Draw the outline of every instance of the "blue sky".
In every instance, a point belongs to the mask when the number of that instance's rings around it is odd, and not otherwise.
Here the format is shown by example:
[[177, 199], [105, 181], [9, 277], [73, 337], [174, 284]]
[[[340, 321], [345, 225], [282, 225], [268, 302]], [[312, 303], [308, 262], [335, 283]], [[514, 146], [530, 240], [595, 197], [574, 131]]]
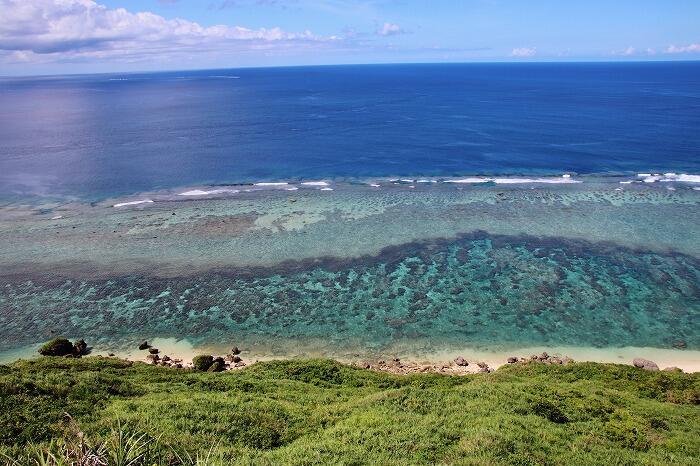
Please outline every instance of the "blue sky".
[[357, 0], [0, 0], [0, 75], [43, 74], [170, 69], [356, 63], [508, 61], [700, 60], [700, 0], [586, 0], [461, 0]]

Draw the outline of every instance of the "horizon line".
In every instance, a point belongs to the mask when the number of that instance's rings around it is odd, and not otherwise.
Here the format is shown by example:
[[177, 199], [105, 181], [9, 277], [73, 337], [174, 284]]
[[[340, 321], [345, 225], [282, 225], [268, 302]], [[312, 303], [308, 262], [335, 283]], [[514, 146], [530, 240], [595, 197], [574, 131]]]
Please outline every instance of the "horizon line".
[[207, 71], [234, 70], [278, 69], [291, 68], [310, 68], [333, 67], [360, 66], [440, 65], [550, 65], [554, 64], [567, 65], [594, 64], [669, 64], [673, 63], [678, 64], [700, 63], [700, 59], [674, 60], [655, 59], [637, 60], [519, 60], [464, 61], [436, 62], [405, 62], [353, 63], [318, 64], [276, 65], [248, 66], [239, 66], [215, 68], [181, 68], [154, 70], [112, 71], [77, 73], [9, 75], [0, 73], [0, 79], [44, 78], [57, 77], [93, 76], [116, 74], [146, 74]]

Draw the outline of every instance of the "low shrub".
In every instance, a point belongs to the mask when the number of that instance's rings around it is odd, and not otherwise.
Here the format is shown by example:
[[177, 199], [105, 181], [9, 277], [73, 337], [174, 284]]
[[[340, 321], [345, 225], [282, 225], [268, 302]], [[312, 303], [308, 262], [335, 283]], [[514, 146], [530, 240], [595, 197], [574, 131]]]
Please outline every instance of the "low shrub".
[[51, 340], [40, 347], [38, 351], [41, 355], [48, 356], [64, 356], [73, 353], [73, 344], [67, 339], [62, 337], [58, 337]]
[[211, 355], [200, 355], [193, 358], [193, 366], [195, 370], [202, 371], [206, 371], [212, 366], [214, 359]]
[[641, 451], [646, 451], [650, 448], [650, 443], [645, 432], [645, 426], [639, 422], [633, 420], [626, 416], [616, 416], [605, 424], [604, 431], [607, 438], [621, 447]]
[[562, 411], [559, 406], [550, 400], [542, 399], [533, 402], [531, 406], [531, 411], [537, 415], [545, 418], [552, 422], [561, 424], [569, 422], [568, 418]]

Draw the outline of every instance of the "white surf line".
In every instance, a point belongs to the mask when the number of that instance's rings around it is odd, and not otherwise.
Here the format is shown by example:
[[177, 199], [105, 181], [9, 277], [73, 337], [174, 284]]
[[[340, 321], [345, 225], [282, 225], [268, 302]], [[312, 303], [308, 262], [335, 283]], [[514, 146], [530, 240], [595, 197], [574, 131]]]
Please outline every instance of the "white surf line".
[[198, 189], [186, 191], [176, 195], [183, 196], [201, 196], [217, 194], [232, 193], [238, 193], [240, 190], [230, 189], [216, 189], [209, 191]]
[[486, 183], [493, 180], [486, 178], [466, 177], [468, 178], [452, 179], [445, 180], [442, 182], [447, 183], [460, 183], [458, 184], [465, 183], [469, 184], [476, 183]]
[[306, 181], [308, 182], [304, 182], [300, 183], [301, 185], [306, 186], [328, 186], [329, 184], [328, 182], [324, 181]]
[[571, 184], [582, 183], [582, 181], [564, 177], [559, 178], [497, 178], [493, 179], [494, 183], [499, 184], [529, 184], [533, 183], [538, 184]]
[[643, 173], [637, 174], [638, 178], [642, 178], [642, 181], [646, 183], [665, 182], [697, 183], [700, 183], [700, 175], [686, 174], [679, 174], [671, 172], [662, 174], [656, 173], [652, 174], [648, 173]]
[[472, 184], [492, 182], [496, 184], [572, 184], [581, 183], [583, 181], [572, 179], [570, 174], [566, 174], [559, 177], [520, 178], [498, 177], [469, 177], [443, 180], [443, 183], [453, 183]]
[[113, 207], [119, 207], [135, 205], [153, 203], [154, 201], [150, 199], [144, 199], [146, 200], [141, 200], [126, 202], [114, 204]]

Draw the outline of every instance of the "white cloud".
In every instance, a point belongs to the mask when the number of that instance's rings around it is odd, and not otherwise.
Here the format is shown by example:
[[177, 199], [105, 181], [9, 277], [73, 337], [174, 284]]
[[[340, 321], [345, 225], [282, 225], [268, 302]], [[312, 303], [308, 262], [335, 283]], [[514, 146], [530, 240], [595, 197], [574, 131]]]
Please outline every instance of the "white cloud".
[[695, 43], [684, 46], [678, 46], [672, 45], [667, 48], [665, 52], [670, 54], [685, 53], [696, 53], [700, 52], [700, 44]]
[[623, 50], [619, 50], [611, 51], [610, 54], [616, 56], [629, 56], [627, 57], [636, 56], [645, 56], [643, 55], [651, 56], [656, 54], [656, 50], [652, 48], [638, 49], [632, 46], [630, 46]]
[[323, 37], [315, 35], [309, 31], [297, 32], [287, 32], [277, 27], [253, 29], [237, 26], [219, 25], [204, 27], [195, 22], [182, 19], [170, 19], [148, 12], [132, 13], [123, 8], [111, 9], [92, 0], [0, 0], [0, 50], [8, 51], [8, 56], [36, 57], [44, 61], [83, 58], [108, 58], [113, 57], [133, 61], [143, 60], [156, 55], [171, 57], [182, 53], [246, 51], [297, 46], [317, 46], [334, 41], [338, 37]]
[[520, 47], [522, 48], [514, 48], [511, 52], [511, 56], [514, 57], [523, 58], [534, 57], [536, 54], [536, 48]]
[[391, 23], [385, 22], [382, 27], [378, 29], [377, 34], [383, 36], [389, 36], [401, 34], [405, 32], [398, 24]]

